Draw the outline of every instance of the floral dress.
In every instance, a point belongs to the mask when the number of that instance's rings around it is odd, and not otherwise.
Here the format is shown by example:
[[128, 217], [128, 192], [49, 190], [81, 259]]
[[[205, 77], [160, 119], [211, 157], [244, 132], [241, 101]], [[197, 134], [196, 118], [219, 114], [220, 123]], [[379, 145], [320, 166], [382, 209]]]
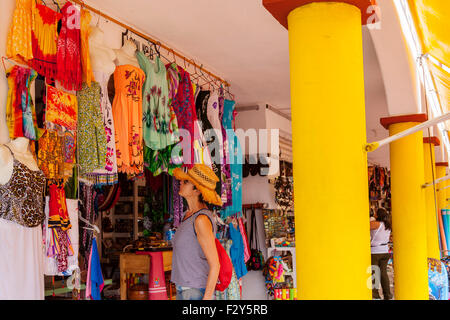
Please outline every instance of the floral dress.
[[233, 113], [235, 102], [230, 100], [224, 100], [223, 121], [223, 125], [226, 130], [229, 155], [229, 161], [228, 161], [230, 169], [231, 184], [229, 184], [231, 188], [232, 203], [221, 211], [221, 217], [224, 218], [242, 212], [242, 174], [243, 176], [242, 167], [243, 155], [239, 140], [232, 128]]
[[182, 138], [179, 139], [183, 142], [179, 145], [188, 147], [190, 152], [183, 155], [183, 165], [190, 168], [194, 165], [195, 157], [194, 159], [195, 154], [193, 149], [195, 120], [197, 120], [197, 116], [195, 107], [194, 94], [189, 73], [179, 66], [173, 64], [165, 65], [168, 70], [169, 74], [176, 72], [179, 74], [179, 81], [176, 96], [173, 98], [172, 105], [174, 111], [178, 122], [178, 126], [180, 130], [180, 136], [182, 137], [184, 132], [190, 136], [186, 137], [190, 140], [184, 143]]
[[83, 83], [82, 90], [77, 93], [78, 105], [78, 132], [79, 162], [81, 167], [80, 172], [82, 176], [87, 173], [91, 173], [96, 169], [105, 167], [107, 148], [107, 143], [104, 125], [103, 124], [100, 101], [101, 101], [101, 89], [99, 83], [95, 82], [91, 82], [90, 88], [87, 83]]
[[111, 103], [108, 96], [108, 90], [107, 86], [109, 77], [101, 71], [94, 71], [93, 74], [96, 80], [100, 84], [101, 90], [101, 98], [100, 102], [103, 124], [105, 130], [107, 146], [105, 167], [103, 168], [94, 170], [93, 175], [93, 179], [96, 185], [108, 185], [117, 183], [118, 179], [116, 153], [116, 147], [114, 138], [115, 130], [114, 122]]
[[116, 67], [114, 74], [115, 91], [115, 95], [112, 106], [113, 116], [115, 128], [115, 133], [116, 153], [118, 172], [126, 173], [131, 177], [143, 174], [144, 163], [143, 158], [142, 103], [142, 89], [145, 79], [145, 74], [143, 70], [131, 65], [121, 65]]
[[146, 146], [154, 150], [159, 150], [178, 142], [178, 128], [177, 119], [171, 119], [169, 104], [169, 91], [166, 68], [157, 55], [155, 63], [151, 62], [142, 52], [138, 51], [136, 55], [140, 65], [146, 75], [146, 79], [143, 88], [143, 135]]

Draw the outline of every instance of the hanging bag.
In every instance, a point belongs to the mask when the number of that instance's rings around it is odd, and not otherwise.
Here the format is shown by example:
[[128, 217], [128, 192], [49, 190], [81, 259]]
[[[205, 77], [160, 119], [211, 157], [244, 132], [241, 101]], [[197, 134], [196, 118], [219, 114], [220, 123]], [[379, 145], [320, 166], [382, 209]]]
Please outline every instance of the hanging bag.
[[[251, 247], [250, 255], [251, 253], [250, 258], [247, 263], [247, 269], [250, 270], [262, 270], [264, 265], [264, 261], [262, 253], [258, 248], [258, 238], [255, 209], [253, 208], [252, 207], [251, 217], [251, 221], [250, 244], [250, 249]], [[254, 236], [255, 238], [255, 247], [254, 249], [252, 245]]]

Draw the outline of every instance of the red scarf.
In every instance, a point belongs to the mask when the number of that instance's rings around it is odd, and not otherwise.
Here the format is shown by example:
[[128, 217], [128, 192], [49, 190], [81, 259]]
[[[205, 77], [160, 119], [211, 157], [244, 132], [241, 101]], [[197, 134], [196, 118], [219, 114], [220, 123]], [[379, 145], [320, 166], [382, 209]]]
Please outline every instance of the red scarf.
[[56, 79], [60, 81], [63, 87], [69, 90], [81, 91], [82, 79], [81, 54], [80, 12], [71, 2], [66, 2], [66, 3], [61, 10], [62, 16], [62, 25], [58, 40], [57, 63], [57, 74]]

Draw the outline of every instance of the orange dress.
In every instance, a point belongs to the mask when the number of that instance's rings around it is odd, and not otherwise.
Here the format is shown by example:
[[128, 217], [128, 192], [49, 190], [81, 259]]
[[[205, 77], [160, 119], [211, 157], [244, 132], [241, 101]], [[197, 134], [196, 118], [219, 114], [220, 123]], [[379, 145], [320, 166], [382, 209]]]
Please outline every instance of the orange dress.
[[91, 19], [91, 15], [89, 11], [85, 9], [81, 9], [81, 52], [83, 77], [83, 81], [85, 81], [90, 88], [91, 81], [95, 81], [93, 75], [93, 71], [91, 65], [89, 53], [89, 37], [91, 30], [90, 25]]
[[131, 65], [121, 65], [116, 67], [114, 74], [115, 91], [115, 95], [112, 106], [113, 117], [115, 128], [115, 133], [116, 153], [118, 172], [126, 173], [130, 176], [136, 176], [143, 173], [143, 145], [142, 122], [142, 87], [145, 80], [145, 74], [143, 70]]
[[16, 0], [16, 7], [13, 16], [8, 35], [6, 50], [6, 55], [11, 58], [23, 63], [33, 58], [32, 43], [32, 2], [35, 0]]

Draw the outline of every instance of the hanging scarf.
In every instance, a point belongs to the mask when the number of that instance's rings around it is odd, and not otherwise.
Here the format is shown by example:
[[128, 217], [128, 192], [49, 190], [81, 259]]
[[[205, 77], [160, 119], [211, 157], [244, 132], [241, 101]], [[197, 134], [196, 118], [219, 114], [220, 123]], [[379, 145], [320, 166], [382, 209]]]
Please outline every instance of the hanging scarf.
[[48, 227], [52, 229], [50, 244], [47, 255], [51, 257], [56, 256], [58, 268], [58, 272], [63, 272], [67, 270], [68, 266], [68, 256], [72, 256], [74, 252], [70, 239], [67, 234], [67, 231], [72, 227], [70, 221], [68, 213], [64, 188], [61, 188], [54, 184], [49, 187], [50, 192], [49, 209], [49, 214]]
[[62, 16], [62, 25], [57, 44], [57, 74], [56, 79], [60, 81], [63, 87], [69, 90], [81, 91], [82, 79], [81, 58], [81, 54], [80, 11], [68, 1], [61, 10]]
[[39, 4], [32, 0], [32, 37], [33, 59], [31, 65], [37, 72], [45, 77], [55, 79], [57, 72], [57, 40], [58, 36], [57, 29], [58, 22], [61, 17], [61, 14], [56, 12], [44, 5]]

